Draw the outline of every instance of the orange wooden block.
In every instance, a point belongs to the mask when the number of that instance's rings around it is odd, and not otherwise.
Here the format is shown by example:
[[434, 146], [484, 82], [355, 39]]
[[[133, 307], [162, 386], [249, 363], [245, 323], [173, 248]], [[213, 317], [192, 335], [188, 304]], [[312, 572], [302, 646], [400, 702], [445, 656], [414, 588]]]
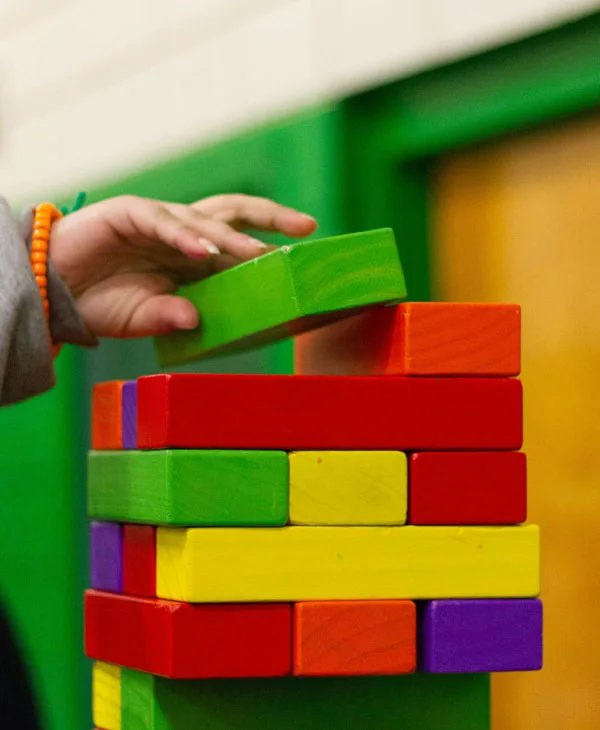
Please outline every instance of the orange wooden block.
[[96, 450], [111, 450], [122, 449], [122, 387], [126, 381], [109, 381], [97, 384], [93, 387], [92, 404], [92, 448]]
[[468, 303], [407, 303], [396, 306], [380, 308], [333, 324], [298, 337], [295, 344], [295, 374], [318, 375], [365, 375], [516, 376], [520, 371], [521, 311], [519, 305]]
[[293, 675], [308, 676], [405, 674], [414, 672], [416, 667], [416, 608], [414, 602], [407, 600], [358, 600], [354, 601], [329, 601], [299, 602], [294, 605], [293, 632]]

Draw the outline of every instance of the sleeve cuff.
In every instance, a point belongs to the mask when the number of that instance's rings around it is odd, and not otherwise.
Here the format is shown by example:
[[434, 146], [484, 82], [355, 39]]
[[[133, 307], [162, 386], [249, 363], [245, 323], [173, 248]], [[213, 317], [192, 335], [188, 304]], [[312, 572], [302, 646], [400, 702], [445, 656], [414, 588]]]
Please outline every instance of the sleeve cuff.
[[[48, 265], [48, 295], [50, 303], [50, 330], [53, 341], [58, 344], [71, 344], [86, 347], [95, 347], [99, 344], [97, 338], [92, 334], [78, 311], [75, 300], [62, 280], [52, 265], [50, 251], [50, 257]], [[33, 220], [33, 210], [29, 209], [23, 217], [21, 223], [23, 235], [26, 241], [28, 250], [30, 251]]]

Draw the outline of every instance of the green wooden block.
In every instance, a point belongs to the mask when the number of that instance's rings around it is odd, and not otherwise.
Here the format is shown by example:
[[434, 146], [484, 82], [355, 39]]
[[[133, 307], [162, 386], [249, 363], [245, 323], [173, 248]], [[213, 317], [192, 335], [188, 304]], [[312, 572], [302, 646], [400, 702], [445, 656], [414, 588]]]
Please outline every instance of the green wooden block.
[[407, 296], [403, 273], [393, 232], [390, 228], [305, 242], [282, 247], [261, 257], [180, 289], [178, 294], [190, 300], [199, 309], [201, 325], [194, 331], [180, 331], [154, 340], [161, 367], [169, 367], [205, 357], [237, 352], [272, 343], [322, 325], [368, 307], [399, 301]]
[[475, 730], [490, 730], [490, 695], [489, 674], [442, 675], [420, 674], [397, 676], [342, 677], [206, 680], [192, 681], [170, 680], [124, 669], [122, 673], [122, 730], [197, 730], [204, 727], [213, 730], [281, 730]]
[[288, 521], [288, 456], [283, 451], [221, 450], [181, 450], [131, 451], [90, 451], [88, 457], [88, 513], [92, 519], [165, 525], [210, 526], [282, 526]]

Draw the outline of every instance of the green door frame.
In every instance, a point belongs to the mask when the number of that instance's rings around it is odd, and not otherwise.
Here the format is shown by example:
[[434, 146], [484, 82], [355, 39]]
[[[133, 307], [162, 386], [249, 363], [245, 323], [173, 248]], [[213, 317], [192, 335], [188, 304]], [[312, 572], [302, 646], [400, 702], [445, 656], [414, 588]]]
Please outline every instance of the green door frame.
[[580, 19], [511, 44], [371, 90], [347, 100], [343, 105], [345, 121], [345, 176], [348, 183], [346, 208], [350, 227], [355, 230], [390, 225], [395, 229], [406, 274], [409, 297], [414, 300], [430, 299], [428, 218], [430, 163], [435, 158], [468, 146], [587, 112], [600, 106], [600, 11]]

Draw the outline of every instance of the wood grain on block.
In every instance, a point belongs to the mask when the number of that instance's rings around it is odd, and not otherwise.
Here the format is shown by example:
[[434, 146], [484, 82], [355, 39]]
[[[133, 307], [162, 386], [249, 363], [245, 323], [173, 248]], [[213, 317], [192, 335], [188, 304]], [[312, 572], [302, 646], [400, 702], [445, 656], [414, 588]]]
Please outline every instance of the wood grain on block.
[[92, 449], [122, 449], [122, 389], [125, 381], [107, 381], [95, 385], [92, 394]]
[[278, 528], [203, 529], [159, 528], [157, 534], [157, 595], [175, 600], [218, 603], [222, 602], [381, 599], [420, 599], [476, 597], [529, 597], [539, 595], [539, 529], [535, 526], [501, 527], [291, 527]]
[[398, 525], [406, 523], [407, 503], [407, 458], [402, 451], [318, 451], [314, 452], [294, 452], [289, 455], [290, 476], [289, 480], [290, 523], [300, 525]]
[[315, 730], [320, 727], [329, 730], [356, 730], [396, 728], [427, 730], [487, 730], [490, 725], [490, 696], [489, 677], [483, 674], [463, 675], [416, 674], [397, 676], [331, 677], [286, 677], [263, 679], [240, 679], [189, 681], [174, 681], [123, 668], [122, 691], [122, 730], [266, 730]]
[[156, 597], [156, 527], [149, 525], [124, 525], [123, 532], [123, 592], [127, 594], [149, 597]]
[[522, 443], [522, 389], [520, 381], [508, 378], [437, 378], [341, 377], [254, 375], [171, 374], [143, 377], [138, 380], [138, 442], [140, 448], [332, 450], [489, 450], [519, 449]]
[[157, 356], [162, 367], [168, 367], [204, 357], [245, 350], [280, 340], [374, 305], [401, 300], [406, 296], [403, 274], [392, 229], [373, 231], [286, 245], [267, 254], [180, 289], [178, 294], [192, 302], [200, 314], [200, 326], [193, 331], [180, 331], [156, 338]]
[[93, 723], [103, 730], [121, 730], [121, 668], [115, 665], [95, 661], [92, 666], [92, 705]]
[[90, 658], [167, 677], [183, 679], [187, 678], [280, 676], [291, 672], [291, 608], [290, 604], [214, 605], [197, 605], [91, 591], [85, 591], [85, 650]]
[[409, 523], [419, 525], [470, 525], [517, 524], [525, 521], [527, 509], [526, 457], [522, 452], [421, 452], [409, 454]]
[[375, 309], [329, 325], [298, 337], [295, 343], [295, 373], [311, 375], [371, 375], [514, 376], [519, 374], [521, 357], [521, 310], [518, 305], [504, 304], [416, 302]]
[[90, 567], [91, 585], [95, 589], [120, 593], [123, 589], [123, 549], [122, 526], [114, 523], [92, 522], [90, 526]]
[[181, 450], [104, 452], [93, 451], [88, 454], [88, 512], [91, 517], [126, 522], [199, 526], [284, 525], [288, 518], [288, 456], [283, 451], [247, 450]]
[[122, 388], [122, 445], [123, 449], [137, 449], [137, 381], [127, 381]]
[[329, 601], [296, 603], [293, 608], [293, 674], [306, 676], [406, 674], [416, 670], [416, 610], [414, 602], [405, 600], [389, 601], [369, 601]]
[[543, 617], [542, 604], [539, 599], [510, 599], [506, 600], [435, 600], [425, 604], [420, 621], [420, 648], [422, 669], [426, 672], [448, 673], [455, 672], [494, 672], [539, 670], [542, 666], [542, 641]]

